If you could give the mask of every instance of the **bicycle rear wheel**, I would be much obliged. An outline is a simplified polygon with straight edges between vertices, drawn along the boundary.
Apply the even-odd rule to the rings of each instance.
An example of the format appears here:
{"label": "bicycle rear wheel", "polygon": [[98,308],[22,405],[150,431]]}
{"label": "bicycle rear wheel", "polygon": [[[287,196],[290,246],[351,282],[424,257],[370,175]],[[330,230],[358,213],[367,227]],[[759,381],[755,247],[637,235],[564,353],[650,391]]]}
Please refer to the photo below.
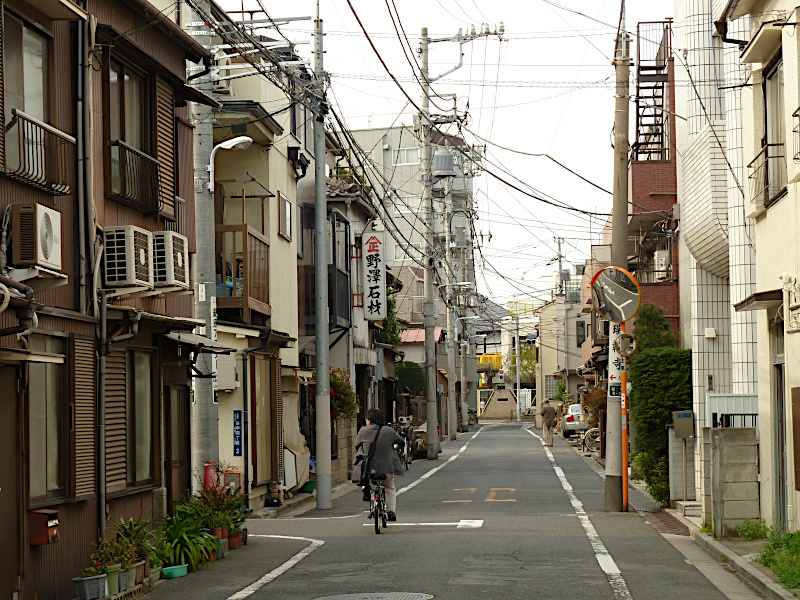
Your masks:
{"label": "bicycle rear wheel", "polygon": [[374,507],[373,512],[375,532],[377,534],[381,534],[381,525],[383,517],[382,510],[382,503],[381,503],[379,491],[375,490],[373,493],[373,499]]}

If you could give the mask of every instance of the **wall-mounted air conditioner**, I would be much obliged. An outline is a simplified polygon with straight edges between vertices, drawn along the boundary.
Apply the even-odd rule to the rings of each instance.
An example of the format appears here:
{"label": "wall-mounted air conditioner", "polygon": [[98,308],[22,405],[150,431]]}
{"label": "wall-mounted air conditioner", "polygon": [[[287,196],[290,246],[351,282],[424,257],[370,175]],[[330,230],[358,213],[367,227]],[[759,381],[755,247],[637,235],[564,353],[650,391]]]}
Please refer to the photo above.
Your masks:
{"label": "wall-mounted air conditioner", "polygon": [[153,232],[154,258],[154,283],[156,287],[175,286],[190,288],[190,280],[188,254],[188,241],[186,237],[171,231]]}
{"label": "wall-mounted air conditioner", "polygon": [[104,257],[104,272],[106,288],[112,289],[122,287],[140,286],[153,287],[154,283],[153,262],[153,236],[151,232],[135,226],[125,226],[109,227],[104,229],[105,246]]}
{"label": "wall-mounted air conditioner", "polygon": [[656,280],[662,280],[668,278],[669,274],[670,258],[670,250],[666,249],[662,250],[656,250],[654,254],[654,274]]}
{"label": "wall-mounted air conditioner", "polygon": [[17,267],[28,267],[35,266],[60,271],[62,266],[61,247],[61,214],[55,210],[36,203],[12,205],[12,264]]}

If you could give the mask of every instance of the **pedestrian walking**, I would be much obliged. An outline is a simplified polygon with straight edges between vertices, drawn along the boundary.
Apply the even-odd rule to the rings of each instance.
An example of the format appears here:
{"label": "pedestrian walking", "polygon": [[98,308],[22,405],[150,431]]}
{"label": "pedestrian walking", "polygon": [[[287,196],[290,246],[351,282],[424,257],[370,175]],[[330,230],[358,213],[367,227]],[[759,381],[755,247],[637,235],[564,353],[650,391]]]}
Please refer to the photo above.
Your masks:
{"label": "pedestrian walking", "polygon": [[556,417],[557,413],[555,408],[549,404],[549,400],[544,400],[540,413],[543,420],[543,427],[544,441],[546,446],[553,447],[553,430],[556,425]]}
{"label": "pedestrian walking", "polygon": [[[373,453],[372,465],[366,465],[366,471],[367,475],[373,467],[378,475],[385,474],[384,487],[386,491],[386,502],[389,521],[396,521],[396,499],[397,493],[394,479],[394,475],[405,475],[397,450],[405,445],[405,440],[392,428],[385,425],[383,413],[380,409],[373,408],[367,411],[366,425],[359,430],[356,439],[356,456],[367,460],[371,444],[377,439],[376,447]],[[365,500],[369,499],[365,489]]]}

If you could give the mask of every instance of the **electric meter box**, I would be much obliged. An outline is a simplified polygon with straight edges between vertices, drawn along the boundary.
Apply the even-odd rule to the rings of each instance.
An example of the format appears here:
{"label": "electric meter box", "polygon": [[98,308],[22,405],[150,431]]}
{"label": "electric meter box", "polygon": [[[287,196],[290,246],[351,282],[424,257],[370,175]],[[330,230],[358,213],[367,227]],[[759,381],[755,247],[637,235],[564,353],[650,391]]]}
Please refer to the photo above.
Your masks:
{"label": "electric meter box", "polygon": [[54,543],[60,541],[59,524],[59,515],[58,511],[45,509],[31,511],[30,516],[30,545],[44,545]]}
{"label": "electric meter box", "polygon": [[673,411],[673,418],[674,434],[676,438],[681,439],[694,437],[694,415],[692,411]]}

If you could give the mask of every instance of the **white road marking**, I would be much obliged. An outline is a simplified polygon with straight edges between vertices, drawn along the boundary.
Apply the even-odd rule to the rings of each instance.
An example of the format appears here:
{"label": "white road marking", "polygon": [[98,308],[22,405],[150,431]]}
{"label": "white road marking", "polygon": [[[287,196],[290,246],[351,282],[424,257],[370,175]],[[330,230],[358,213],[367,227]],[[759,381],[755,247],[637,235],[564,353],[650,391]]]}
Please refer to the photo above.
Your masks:
{"label": "white road marking", "polygon": [[460,456],[460,455],[468,446],[470,442],[476,438],[483,429],[482,426],[456,453],[443,463],[427,472],[414,481],[407,485],[397,491],[398,495],[403,493],[411,489],[423,481],[430,477]]}
{"label": "white road marking", "polygon": [[253,583],[227,598],[227,600],[241,600],[248,597],[301,561],[303,559],[325,543],[325,541],[311,538],[292,536],[274,535],[252,534],[248,536],[258,538],[274,538],[306,541],[311,542],[309,546],[299,552],[291,558],[262,577]]}
{"label": "white road marking", "polygon": [[569,498],[595,554],[596,560],[606,576],[616,599],[621,600],[634,600],[623,577],[619,568],[605,546],[595,528],[591,522],[581,502],[575,494],[563,471],[556,463],[550,448],[544,445],[544,440],[528,428],[525,430],[539,440],[542,444],[547,455],[562,486]]}
{"label": "white road marking", "polygon": [[[416,523],[392,522],[391,528],[398,527],[431,527],[446,526],[460,528],[480,528],[483,524],[483,520],[461,520],[458,522],[424,522]],[[364,523],[363,526],[372,526],[372,523]]]}

